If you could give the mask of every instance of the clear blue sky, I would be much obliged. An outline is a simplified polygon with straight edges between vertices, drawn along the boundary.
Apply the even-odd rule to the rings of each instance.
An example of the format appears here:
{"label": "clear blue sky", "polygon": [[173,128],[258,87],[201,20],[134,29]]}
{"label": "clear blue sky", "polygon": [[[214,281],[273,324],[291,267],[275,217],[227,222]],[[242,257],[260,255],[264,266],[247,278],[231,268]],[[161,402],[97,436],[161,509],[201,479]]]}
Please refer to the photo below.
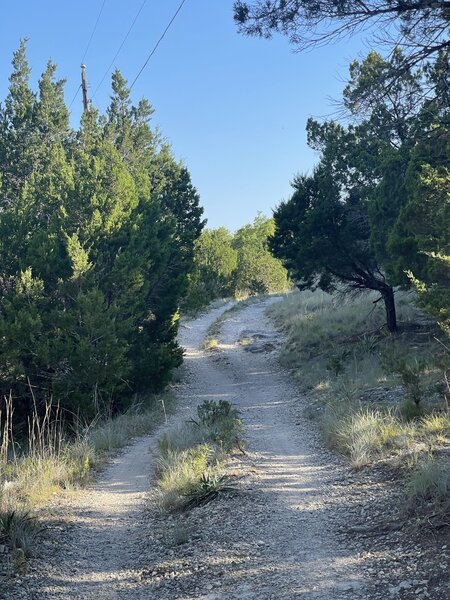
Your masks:
{"label": "clear blue sky", "polygon": [[[293,53],[284,37],[268,41],[238,36],[232,16],[232,0],[188,0],[132,91],[135,102],[143,96],[149,99],[156,111],[153,120],[171,144],[175,155],[185,163],[200,194],[209,227],[224,225],[233,230],[252,220],[259,210],[268,215],[278,202],[290,195],[290,182],[296,173],[310,170],[317,157],[306,145],[305,123],[308,117],[325,115],[334,111],[329,97],[340,98],[349,63],[362,49],[361,41],[349,40],[303,54]],[[33,88],[49,57],[57,63],[60,77],[67,79],[66,100],[70,103],[80,83],[80,64],[103,0],[14,0],[3,4],[0,25],[0,98],[6,97],[12,52],[17,48],[20,37],[29,37],[29,56]],[[118,48],[143,0],[107,0],[85,61],[92,95]],[[132,81],[181,0],[148,0],[115,63],[128,80]],[[108,76],[92,101],[102,112],[108,104],[110,80]],[[72,107],[73,126],[77,125],[81,111],[81,94]]]}

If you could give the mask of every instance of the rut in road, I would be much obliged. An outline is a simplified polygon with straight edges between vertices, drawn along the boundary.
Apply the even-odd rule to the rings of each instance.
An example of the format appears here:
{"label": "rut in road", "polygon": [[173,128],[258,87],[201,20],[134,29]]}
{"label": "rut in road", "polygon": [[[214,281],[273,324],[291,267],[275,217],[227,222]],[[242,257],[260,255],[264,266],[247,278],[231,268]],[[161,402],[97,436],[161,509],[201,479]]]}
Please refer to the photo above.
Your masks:
{"label": "rut in road", "polygon": [[248,307],[223,322],[219,353],[208,353],[200,348],[208,327],[227,308],[217,309],[183,327],[180,332],[180,343],[186,348],[185,375],[177,390],[179,408],[169,427],[187,419],[197,404],[206,399],[226,399],[236,404],[242,412],[248,447],[247,455],[240,460],[245,477],[241,492],[192,511],[189,517],[199,530],[187,544],[174,547],[166,544],[160,532],[167,518],[145,509],[146,492],[151,485],[152,453],[162,429],[137,442],[115,459],[95,486],[83,494],[70,508],[74,515],[74,524],[53,556],[44,554],[34,565],[33,575],[26,588],[26,598],[59,600],[64,599],[151,599],[190,600],[249,599],[268,600],[296,598],[326,600],[372,598],[371,591],[362,576],[361,562],[355,552],[345,548],[336,531],[347,519],[348,490],[344,484],[345,469],[333,455],[325,451],[308,421],[299,416],[298,409],[305,401],[278,366],[275,353],[254,355],[245,351],[237,342],[243,330],[273,331],[273,327],[263,314],[269,300]]}
{"label": "rut in road", "polygon": [[[8,590],[0,590],[0,598],[9,600],[23,598],[30,600],[82,600],[149,599],[148,593],[141,584],[134,567],[142,554],[142,542],[140,538],[140,525],[145,509],[153,466],[152,453],[165,426],[158,429],[153,435],[141,438],[111,461],[95,485],[88,489],[62,499],[57,506],[57,519],[62,521],[60,536],[43,543],[39,549],[37,558],[30,561],[30,572],[26,578],[18,581]],[[188,345],[195,348],[200,345],[208,327],[230,305],[226,305],[197,319],[195,327],[182,329]],[[178,414],[172,419],[172,423],[188,418],[191,410],[189,406],[179,406]]]}

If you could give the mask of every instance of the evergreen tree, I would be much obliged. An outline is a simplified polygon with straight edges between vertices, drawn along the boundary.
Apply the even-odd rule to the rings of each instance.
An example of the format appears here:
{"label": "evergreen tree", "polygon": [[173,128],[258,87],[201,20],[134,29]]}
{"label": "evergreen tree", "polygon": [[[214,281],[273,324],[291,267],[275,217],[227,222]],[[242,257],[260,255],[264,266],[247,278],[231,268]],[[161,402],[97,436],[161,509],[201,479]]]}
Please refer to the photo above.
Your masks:
{"label": "evergreen tree", "polygon": [[160,144],[159,135],[150,129],[151,110],[146,100],[133,107],[124,78],[116,71],[113,76],[113,94],[106,118],[92,110],[84,114],[79,132],[71,131],[63,95],[64,82],[55,79],[55,64],[49,63],[39,82],[39,94],[34,94],[28,87],[29,70],[23,42],[14,57],[9,95],[1,111],[0,172],[1,195],[0,230],[0,385],[6,394],[12,389],[18,415],[25,416],[35,398],[39,405],[52,396],[63,407],[85,419],[125,408],[135,392],[160,389],[169,381],[171,369],[181,363],[182,353],[176,342],[178,305],[186,290],[188,274],[192,268],[194,244],[202,228],[200,201],[186,169],[176,163],[167,147]]}
{"label": "evergreen tree", "polygon": [[[404,59],[398,69],[390,73],[395,78],[401,75],[408,69],[450,47],[448,36],[449,14],[449,0],[368,0],[364,2],[357,0],[235,0],[234,5],[234,17],[240,31],[248,35],[270,38],[276,32],[287,36],[296,49],[300,50],[321,45],[362,32],[378,45],[382,41],[390,54],[393,49],[400,46],[405,52]],[[392,83],[393,79],[389,78],[388,83]]]}
{"label": "evergreen tree", "polygon": [[406,182],[407,200],[399,214],[389,238],[389,248],[394,258],[393,262],[397,272],[407,277],[414,285],[419,294],[419,300],[423,307],[434,316],[450,336],[450,162],[450,130],[446,124],[437,126],[414,148],[408,166]]}

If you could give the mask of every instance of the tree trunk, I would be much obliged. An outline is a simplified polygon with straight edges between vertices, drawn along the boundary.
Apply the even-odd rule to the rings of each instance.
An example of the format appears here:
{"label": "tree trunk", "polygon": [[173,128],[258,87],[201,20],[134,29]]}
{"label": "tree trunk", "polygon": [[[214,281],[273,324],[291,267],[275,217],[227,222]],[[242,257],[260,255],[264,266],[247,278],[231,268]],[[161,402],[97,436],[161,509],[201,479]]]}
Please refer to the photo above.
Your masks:
{"label": "tree trunk", "polygon": [[387,327],[390,332],[397,332],[397,322],[394,292],[391,286],[386,285],[381,291],[382,296],[384,301],[386,313],[386,321]]}

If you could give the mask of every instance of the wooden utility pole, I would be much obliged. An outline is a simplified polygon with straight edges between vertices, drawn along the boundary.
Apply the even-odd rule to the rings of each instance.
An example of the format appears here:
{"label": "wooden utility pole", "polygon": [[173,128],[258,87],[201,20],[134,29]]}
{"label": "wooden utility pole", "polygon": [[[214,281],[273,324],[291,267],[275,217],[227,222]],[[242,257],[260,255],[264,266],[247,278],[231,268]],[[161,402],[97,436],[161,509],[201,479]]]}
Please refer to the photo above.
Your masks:
{"label": "wooden utility pole", "polygon": [[86,72],[86,67],[83,63],[81,66],[82,73],[81,71],[81,81],[82,81],[81,85],[82,89],[83,101],[84,111],[88,111],[90,110],[90,106],[88,98],[88,86]]}

